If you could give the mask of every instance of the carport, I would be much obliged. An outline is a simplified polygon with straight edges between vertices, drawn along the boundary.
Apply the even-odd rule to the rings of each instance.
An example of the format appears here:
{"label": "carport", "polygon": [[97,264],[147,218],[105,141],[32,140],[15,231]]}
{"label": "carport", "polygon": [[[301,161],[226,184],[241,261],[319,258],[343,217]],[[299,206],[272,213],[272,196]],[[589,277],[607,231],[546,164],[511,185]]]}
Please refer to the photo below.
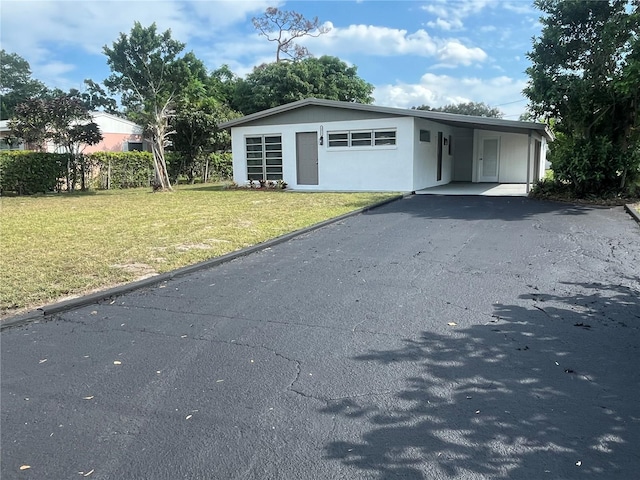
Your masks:
{"label": "carport", "polygon": [[422,189],[415,192],[420,195],[457,195],[480,196],[502,196],[525,197],[528,195],[527,188],[527,184],[519,183],[483,183],[461,182],[453,182],[448,184]]}

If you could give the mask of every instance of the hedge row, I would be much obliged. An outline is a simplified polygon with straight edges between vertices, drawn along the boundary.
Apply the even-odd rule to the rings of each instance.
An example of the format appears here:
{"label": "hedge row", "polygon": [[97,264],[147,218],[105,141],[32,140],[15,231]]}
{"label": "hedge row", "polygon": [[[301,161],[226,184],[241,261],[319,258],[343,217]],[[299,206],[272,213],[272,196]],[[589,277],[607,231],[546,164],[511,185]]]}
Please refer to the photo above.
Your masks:
{"label": "hedge row", "polygon": [[[60,191],[65,187],[65,177],[67,170],[67,155],[26,151],[0,151],[0,192],[13,192],[19,194],[30,194]],[[98,152],[82,156],[78,161],[83,167],[82,171],[86,172],[89,186],[98,189],[114,189],[150,186],[154,178],[153,159],[151,152],[133,152]],[[210,179],[226,179],[232,177],[232,162],[230,153],[212,154],[191,164],[186,172],[186,164],[178,154],[169,151],[166,157],[168,169],[172,177],[172,181],[177,182],[179,175],[185,175],[192,180],[195,175],[206,181]]]}
{"label": "hedge row", "polygon": [[92,186],[99,189],[111,189],[132,188],[145,186],[149,186],[152,182],[154,173],[153,166],[153,155],[149,152],[144,152],[133,151],[129,152],[98,152],[87,155],[95,169],[95,174],[93,175]]}
{"label": "hedge row", "polygon": [[67,155],[63,154],[46,153],[26,151],[7,151],[0,153],[0,192],[14,192],[18,194],[30,194],[60,191],[67,169]]}

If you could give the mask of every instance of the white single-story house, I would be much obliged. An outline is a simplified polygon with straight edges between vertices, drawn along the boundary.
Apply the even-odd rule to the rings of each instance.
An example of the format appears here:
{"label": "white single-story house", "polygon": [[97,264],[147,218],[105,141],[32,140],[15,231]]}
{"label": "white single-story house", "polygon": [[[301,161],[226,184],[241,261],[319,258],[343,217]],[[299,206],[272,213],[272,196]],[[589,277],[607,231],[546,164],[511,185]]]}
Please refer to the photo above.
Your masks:
{"label": "white single-story house", "polygon": [[370,191],[413,191],[454,182],[479,182],[531,184],[544,175],[547,142],[553,140],[553,135],[545,124],[419,110],[394,108],[309,98],[273,108],[223,123],[218,127],[231,129],[234,181],[243,185],[249,180],[284,180],[290,188],[301,190]]}

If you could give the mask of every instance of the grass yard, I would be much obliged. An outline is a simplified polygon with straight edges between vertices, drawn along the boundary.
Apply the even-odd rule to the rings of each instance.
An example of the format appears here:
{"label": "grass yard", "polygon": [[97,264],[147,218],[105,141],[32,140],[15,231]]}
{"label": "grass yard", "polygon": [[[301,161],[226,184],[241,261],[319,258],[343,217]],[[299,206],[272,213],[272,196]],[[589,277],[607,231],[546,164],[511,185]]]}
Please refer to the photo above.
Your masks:
{"label": "grass yard", "polygon": [[196,185],[179,187],[174,193],[152,193],[147,189],[22,197],[4,197],[0,199],[0,314],[4,317],[25,308],[32,308],[67,297],[105,288],[171,270],[228,253],[388,198],[391,194],[377,193],[309,193],[277,191],[225,190],[219,186]]}

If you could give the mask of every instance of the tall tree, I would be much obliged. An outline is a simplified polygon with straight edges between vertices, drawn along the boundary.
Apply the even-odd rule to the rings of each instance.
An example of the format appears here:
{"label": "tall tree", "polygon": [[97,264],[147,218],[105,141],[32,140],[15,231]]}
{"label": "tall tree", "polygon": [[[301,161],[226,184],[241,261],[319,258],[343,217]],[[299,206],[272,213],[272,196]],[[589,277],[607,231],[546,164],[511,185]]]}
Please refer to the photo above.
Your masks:
{"label": "tall tree", "polygon": [[157,186],[162,189],[172,189],[165,158],[165,148],[170,142],[169,122],[175,102],[181,91],[189,82],[193,71],[201,67],[192,55],[179,57],[186,44],[172,39],[170,30],[158,34],[155,22],[145,29],[139,22],[135,23],[129,35],[122,33],[112,47],[104,46],[103,51],[107,57],[112,73],[104,82],[112,93],[120,93],[123,106],[127,109],[129,115],[146,126],[146,131],[151,139],[154,161],[154,166]]}
{"label": "tall tree", "polygon": [[450,104],[440,107],[431,107],[428,105],[423,105],[416,107],[412,107],[413,109],[429,111],[441,112],[483,117],[496,118],[502,118],[504,115],[502,111],[497,108],[488,105],[482,102],[462,102],[464,103]]}
{"label": "tall tree", "polygon": [[312,37],[316,37],[329,32],[330,28],[319,24],[318,16],[310,20],[306,19],[303,15],[294,11],[287,11],[272,7],[268,7],[264,14],[259,17],[254,17],[252,20],[254,27],[261,35],[266,37],[270,41],[276,43],[276,62],[281,62],[283,54],[294,60],[298,60],[310,56],[308,49],[295,41],[305,36]]}
{"label": "tall tree", "polygon": [[23,58],[15,53],[8,53],[3,48],[0,52],[0,119],[5,120],[11,118],[17,105],[29,99],[42,96],[47,90],[46,86],[41,82],[32,78],[32,73],[29,63]]}
{"label": "tall tree", "polygon": [[308,58],[295,62],[285,62],[265,64],[255,68],[245,79],[238,82],[232,105],[234,109],[247,114],[310,97],[368,104],[372,102],[373,86],[357,75],[357,67],[351,67],[336,57],[323,56],[319,58]]}
{"label": "tall tree", "polygon": [[79,92],[79,97],[90,111],[102,110],[107,113],[115,115],[120,115],[116,100],[108,95],[104,88],[98,83],[90,79],[84,79],[84,91]]}
{"label": "tall tree", "polygon": [[240,79],[230,69],[228,65],[225,64],[210,73],[210,95],[214,97],[217,101],[228,105],[232,105],[235,90]]}
{"label": "tall tree", "polygon": [[534,115],[557,119],[556,128],[561,134],[552,149],[552,166],[555,178],[572,186],[577,195],[624,189],[640,175],[640,26],[640,0],[626,0],[588,1],[582,0],[536,0],[535,4],[543,13],[540,20],[543,26],[541,36],[534,39],[533,50],[527,54],[533,65],[527,69],[530,80],[524,92],[530,100],[529,108]]}
{"label": "tall tree", "polygon": [[233,111],[227,106],[211,100],[200,104],[182,103],[177,107],[175,116],[170,120],[174,130],[172,148],[176,152],[181,153],[182,161],[180,172],[186,175],[189,182],[193,184],[199,165],[203,165],[206,158],[211,152],[230,150],[230,136],[228,131],[218,129],[218,124],[242,116],[237,112]]}
{"label": "tall tree", "polygon": [[69,191],[73,191],[77,182],[78,172],[81,176],[81,188],[85,190],[85,164],[81,155],[83,149],[88,145],[98,144],[102,139],[102,135],[97,124],[93,122],[89,111],[82,101],[67,94],[62,94],[51,98],[41,99],[30,99],[15,107],[14,117],[8,122],[12,134],[28,143],[34,143],[43,148],[45,142],[50,142],[67,154],[67,187]]}
{"label": "tall tree", "polygon": [[81,90],[72,87],[68,93],[59,88],[55,88],[44,94],[44,98],[56,98],[65,95],[78,100],[90,111],[97,111],[101,110],[114,115],[122,115],[118,108],[116,100],[108,95],[102,86],[90,79],[84,79],[85,87]]}

